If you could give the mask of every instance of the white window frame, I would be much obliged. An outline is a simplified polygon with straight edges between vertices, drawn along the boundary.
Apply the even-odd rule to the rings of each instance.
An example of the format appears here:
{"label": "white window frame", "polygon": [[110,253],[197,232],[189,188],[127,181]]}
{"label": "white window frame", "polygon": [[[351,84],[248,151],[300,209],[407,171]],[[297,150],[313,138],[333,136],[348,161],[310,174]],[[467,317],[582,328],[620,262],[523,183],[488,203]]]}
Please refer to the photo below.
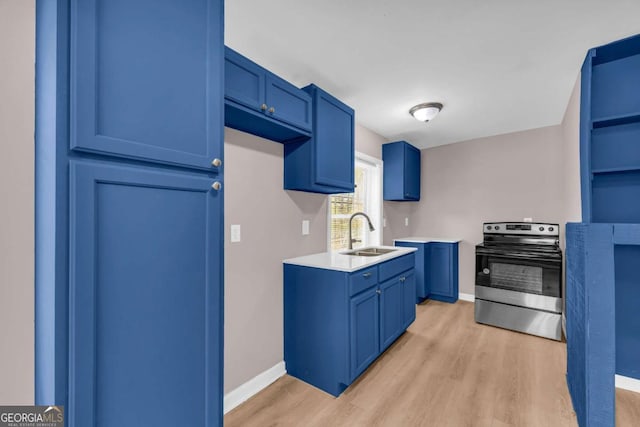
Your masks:
{"label": "white window frame", "polygon": [[[382,245],[383,239],[383,161],[375,157],[356,151],[355,154],[355,163],[360,162],[375,167],[378,171],[376,182],[367,183],[373,187],[373,191],[367,192],[367,197],[366,206],[373,206],[378,205],[378,208],[371,212],[365,212],[370,218],[376,230],[368,235],[369,238],[365,246],[378,246]],[[327,200],[327,234],[326,238],[327,246],[327,251],[331,252],[331,221],[332,217],[331,212],[331,202],[330,197]]]}

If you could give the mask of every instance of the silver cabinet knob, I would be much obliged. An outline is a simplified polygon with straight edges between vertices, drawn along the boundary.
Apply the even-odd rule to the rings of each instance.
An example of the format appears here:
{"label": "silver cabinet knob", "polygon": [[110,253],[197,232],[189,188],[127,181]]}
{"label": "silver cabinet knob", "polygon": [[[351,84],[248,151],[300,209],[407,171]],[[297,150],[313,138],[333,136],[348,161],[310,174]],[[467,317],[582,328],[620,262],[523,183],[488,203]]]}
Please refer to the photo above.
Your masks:
{"label": "silver cabinet knob", "polygon": [[377,289],[376,292],[377,294],[381,294],[381,290]]}
{"label": "silver cabinet knob", "polygon": [[220,167],[222,165],[222,161],[220,159],[216,158],[214,158],[211,163],[213,167]]}
{"label": "silver cabinet knob", "polygon": [[222,187],[222,183],[218,181],[216,181],[212,184],[212,188],[217,191],[219,191]]}
{"label": "silver cabinet knob", "polygon": [[263,111],[267,110],[268,106],[266,104],[262,104],[260,107],[261,110]]}
{"label": "silver cabinet knob", "polygon": [[270,107],[268,111],[268,112],[272,114],[275,113],[275,109],[274,107]]}

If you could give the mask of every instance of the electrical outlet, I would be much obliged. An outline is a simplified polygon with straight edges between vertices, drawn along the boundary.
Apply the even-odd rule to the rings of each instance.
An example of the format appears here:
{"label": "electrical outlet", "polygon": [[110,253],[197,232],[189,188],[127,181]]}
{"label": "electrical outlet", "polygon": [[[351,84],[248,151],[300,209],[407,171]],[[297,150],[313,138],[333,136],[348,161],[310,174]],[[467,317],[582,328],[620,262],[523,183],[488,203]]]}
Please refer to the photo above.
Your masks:
{"label": "electrical outlet", "polygon": [[387,227],[387,222],[386,218],[387,217],[383,218],[383,227]]}
{"label": "electrical outlet", "polygon": [[527,218],[523,218],[524,223],[525,222],[532,223],[533,221],[534,220],[530,217],[525,217]]}
{"label": "electrical outlet", "polygon": [[239,225],[231,225],[230,240],[232,243],[241,241],[241,226]]}
{"label": "electrical outlet", "polygon": [[405,226],[409,226],[409,218],[407,217],[405,217]]}
{"label": "electrical outlet", "polygon": [[302,223],[302,235],[309,235],[310,233],[309,228],[310,224],[309,220],[303,220]]}

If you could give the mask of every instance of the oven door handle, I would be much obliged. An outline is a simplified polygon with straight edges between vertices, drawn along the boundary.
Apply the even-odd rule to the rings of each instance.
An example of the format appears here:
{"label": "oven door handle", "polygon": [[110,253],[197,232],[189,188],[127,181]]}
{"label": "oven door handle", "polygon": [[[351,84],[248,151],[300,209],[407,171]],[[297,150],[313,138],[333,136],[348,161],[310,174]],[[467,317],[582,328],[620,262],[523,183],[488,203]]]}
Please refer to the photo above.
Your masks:
{"label": "oven door handle", "polygon": [[545,255],[541,255],[523,254],[511,252],[497,252],[490,250],[486,250],[478,248],[476,250],[476,254],[509,259],[510,258],[514,258],[527,260],[527,259],[547,262],[554,263],[561,263],[561,258],[550,258]]}

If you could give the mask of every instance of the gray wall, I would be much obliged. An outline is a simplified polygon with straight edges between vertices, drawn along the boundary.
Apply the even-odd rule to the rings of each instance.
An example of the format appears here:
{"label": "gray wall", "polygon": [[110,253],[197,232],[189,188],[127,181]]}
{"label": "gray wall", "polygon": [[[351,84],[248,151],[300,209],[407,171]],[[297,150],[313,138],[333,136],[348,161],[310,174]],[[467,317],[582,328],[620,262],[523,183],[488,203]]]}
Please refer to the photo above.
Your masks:
{"label": "gray wall", "polygon": [[464,239],[460,246],[460,292],[474,294],[475,245],[482,241],[482,223],[488,221],[520,221],[527,217],[532,217],[534,221],[563,222],[565,217],[564,192],[563,132],[560,125],[521,132],[484,138],[422,150],[422,185],[421,200],[413,212],[414,234],[438,237],[456,237]]}
{"label": "gray wall", "polygon": [[580,76],[578,76],[561,125],[478,139],[422,150],[422,188],[421,201],[409,209],[411,232],[416,235],[463,238],[460,248],[460,292],[474,294],[475,245],[482,240],[481,223],[487,221],[518,221],[530,216],[535,220],[561,223],[561,245],[564,249],[564,223],[581,220],[579,160],[579,132]]}
{"label": "gray wall", "polygon": [[579,148],[580,142],[579,138],[580,114],[580,84],[581,76],[579,74],[575,84],[561,125],[562,129],[564,142],[563,147],[563,196],[565,209],[564,222],[581,222],[581,196],[580,173]]}
{"label": "gray wall", "polygon": [[[225,373],[225,394],[283,360],[283,327],[282,260],[326,250],[327,196],[309,193],[283,190],[283,145],[227,128],[225,134]],[[241,224],[241,242],[230,243],[230,224]],[[302,236],[302,219],[310,220],[310,235]]]}
{"label": "gray wall", "polygon": [[0,198],[2,202],[0,215],[0,404],[32,404],[34,400],[34,189],[34,70],[35,26],[34,0],[0,0],[0,142],[3,154],[0,170]]}

